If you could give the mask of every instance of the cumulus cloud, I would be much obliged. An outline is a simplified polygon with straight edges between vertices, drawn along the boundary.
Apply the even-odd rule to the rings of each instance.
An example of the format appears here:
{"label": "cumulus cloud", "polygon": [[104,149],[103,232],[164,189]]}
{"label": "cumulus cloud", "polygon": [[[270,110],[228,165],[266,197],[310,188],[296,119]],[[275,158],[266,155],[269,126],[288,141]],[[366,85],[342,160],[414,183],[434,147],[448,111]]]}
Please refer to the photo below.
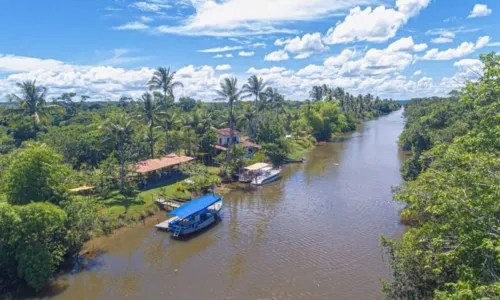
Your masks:
{"label": "cumulus cloud", "polygon": [[247,52],[246,51],[242,51],[237,54],[240,56],[247,57],[254,56],[255,52],[251,51]]}
{"label": "cumulus cloud", "polygon": [[379,6],[373,9],[370,6],[362,10],[359,6],[351,9],[349,14],[345,17],[344,21],[340,22],[336,26],[329,29],[324,40],[326,44],[335,44],[359,41],[382,42],[394,37],[399,29],[412,17],[416,16],[424,8],[428,6],[431,0],[396,0],[396,9]]}
{"label": "cumulus cloud", "polygon": [[253,43],[251,46],[255,48],[259,48],[260,47],[265,48],[266,46],[266,44],[262,42],[255,42],[257,43]]}
{"label": "cumulus cloud", "polygon": [[355,57],[356,53],[354,50],[349,49],[345,49],[338,55],[332,56],[327,58],[324,62],[324,65],[329,66],[340,66]]}
{"label": "cumulus cloud", "polygon": [[215,69],[218,71],[224,71],[229,70],[233,67],[230,66],[232,65],[226,64],[222,65],[217,65]]}
{"label": "cumulus cloud", "polygon": [[427,60],[449,60],[462,57],[471,54],[475,51],[482,48],[488,44],[490,40],[490,36],[484,36],[479,38],[475,44],[471,42],[464,42],[457,47],[448,49],[443,51],[441,51],[436,48],[434,48],[426,52],[422,59]]}
{"label": "cumulus cloud", "polygon": [[484,17],[491,15],[492,11],[492,9],[488,8],[488,6],[484,4],[476,4],[470,13],[467,18],[471,18]]}
{"label": "cumulus cloud", "polygon": [[387,50],[395,52],[398,51],[413,51],[418,52],[426,50],[428,48],[427,44],[423,43],[421,44],[415,44],[412,37],[406,37],[398,40],[392,43],[388,46]]}
{"label": "cumulus cloud", "polygon": [[192,8],[193,13],[177,24],[159,26],[156,30],[160,33],[179,34],[184,35],[227,36],[225,37],[278,33],[296,33],[296,31],[281,27],[281,25],[295,22],[317,20],[345,10],[354,5],[363,5],[377,3],[379,0],[361,0],[341,1],[321,0],[310,1],[296,0],[255,0],[251,1],[245,0],[231,0],[219,1],[209,0],[205,1],[193,0],[181,1]]}
{"label": "cumulus cloud", "polygon": [[328,49],[323,43],[321,33],[315,33],[311,34],[307,33],[302,38],[298,37],[298,36],[294,38],[287,41],[284,50],[297,55],[294,59],[301,59],[306,58],[315,53],[322,53]]}
{"label": "cumulus cloud", "polygon": [[[129,69],[106,66],[79,65],[67,64],[57,60],[8,55],[0,55],[0,72],[14,73],[0,79],[0,98],[4,98],[9,93],[16,92],[15,83],[20,81],[36,79],[38,84],[48,87],[49,91],[48,98],[60,95],[61,93],[71,91],[80,94],[90,95],[94,99],[109,99],[116,100],[123,96],[138,97],[147,90],[147,82],[154,73],[154,69],[149,68]],[[215,75],[215,69],[210,66],[204,66],[196,67],[191,65],[177,70],[176,79],[184,83],[184,88],[176,90],[176,96],[189,96],[204,100],[212,100],[215,96],[213,92],[222,78]]]}
{"label": "cumulus cloud", "polygon": [[265,56],[264,60],[267,61],[279,61],[288,60],[289,58],[289,56],[287,52],[283,50],[278,50],[273,52],[272,52]]}
{"label": "cumulus cloud", "polygon": [[418,70],[414,72],[413,75],[414,76],[419,76],[423,73],[422,72],[421,70]]}
{"label": "cumulus cloud", "polygon": [[453,42],[453,39],[448,37],[441,36],[436,38],[431,39],[431,43],[438,44],[450,43]]}
{"label": "cumulus cloud", "polygon": [[208,49],[198,50],[198,52],[205,53],[215,53],[232,51],[237,50],[243,49],[243,47],[239,46],[226,46],[222,47],[210,48]]}

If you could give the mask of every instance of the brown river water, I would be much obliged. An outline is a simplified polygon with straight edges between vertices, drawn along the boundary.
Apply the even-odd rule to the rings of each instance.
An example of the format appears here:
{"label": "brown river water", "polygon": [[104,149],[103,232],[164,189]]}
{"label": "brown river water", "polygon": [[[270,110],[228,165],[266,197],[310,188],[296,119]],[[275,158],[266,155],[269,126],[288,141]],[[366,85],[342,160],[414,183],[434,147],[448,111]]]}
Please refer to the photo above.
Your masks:
{"label": "brown river water", "polygon": [[[317,147],[307,154],[305,163],[285,165],[280,181],[252,189],[239,189],[226,194],[221,222],[189,240],[173,240],[168,233],[156,231],[153,227],[154,223],[123,229],[111,236],[90,242],[106,250],[90,269],[76,274],[61,276],[45,296],[57,299],[277,299],[382,299],[380,278],[390,278],[390,270],[378,247],[380,233],[395,238],[405,229],[399,222],[398,210],[401,206],[391,201],[391,188],[402,181],[399,171],[404,155],[398,151],[396,141],[403,128],[402,110],[383,117],[364,123],[358,131],[327,145]],[[162,213],[158,218],[165,219]]]}

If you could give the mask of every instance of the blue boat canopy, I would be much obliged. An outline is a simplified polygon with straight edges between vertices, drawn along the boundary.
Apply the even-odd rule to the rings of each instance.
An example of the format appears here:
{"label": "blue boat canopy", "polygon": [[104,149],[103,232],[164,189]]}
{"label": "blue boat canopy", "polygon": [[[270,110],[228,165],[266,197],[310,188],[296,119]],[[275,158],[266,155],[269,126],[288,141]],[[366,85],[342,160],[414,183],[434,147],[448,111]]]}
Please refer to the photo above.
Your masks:
{"label": "blue boat canopy", "polygon": [[208,207],[221,200],[221,197],[214,194],[209,194],[196,199],[189,202],[173,210],[166,215],[171,216],[176,216],[182,219],[201,211],[208,208]]}

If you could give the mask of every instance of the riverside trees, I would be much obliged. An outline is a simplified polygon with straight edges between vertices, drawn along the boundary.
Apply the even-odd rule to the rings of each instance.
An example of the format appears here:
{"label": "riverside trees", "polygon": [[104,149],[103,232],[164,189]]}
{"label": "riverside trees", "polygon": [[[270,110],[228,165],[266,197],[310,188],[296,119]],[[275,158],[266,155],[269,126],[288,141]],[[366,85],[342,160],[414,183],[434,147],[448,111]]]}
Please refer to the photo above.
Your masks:
{"label": "riverside trees", "polygon": [[[86,101],[88,96],[81,96],[81,102],[71,100],[79,95],[69,91],[54,99],[53,104],[47,104],[47,89],[33,81],[18,84],[18,93],[9,97],[12,101],[7,107],[0,107],[0,289],[13,282],[23,281],[35,289],[41,289],[53,275],[64,258],[76,254],[83,243],[108,220],[101,213],[105,200],[128,203],[135,200],[133,176],[127,166],[142,160],[165,155],[171,152],[203,156],[203,161],[212,164],[226,161],[225,165],[229,171],[218,175],[230,177],[236,168],[247,162],[242,149],[230,146],[230,155],[217,157],[214,145],[218,141],[215,128],[230,127],[253,139],[264,148],[254,156],[259,160],[271,160],[279,164],[297,149],[303,150],[313,144],[314,139],[329,140],[333,134],[353,130],[360,120],[387,112],[386,106],[393,110],[400,107],[397,103],[387,100],[363,106],[363,110],[344,107],[334,95],[346,95],[343,90],[320,87],[330,95],[311,104],[295,101],[287,101],[277,88],[266,85],[261,78],[251,77],[242,90],[235,79],[224,79],[218,95],[228,102],[201,102],[187,97],[175,103],[174,92],[183,85],[175,79],[175,73],[166,68],[159,68],[147,84],[154,94],[144,93],[140,100],[124,97],[117,101]],[[84,185],[94,186],[98,201],[70,194],[68,189]],[[252,95],[248,102],[241,101],[243,94]],[[202,186],[209,184],[203,175]],[[193,168],[192,173],[203,168]],[[293,138],[284,138],[290,133]]]}
{"label": "riverside trees", "polygon": [[383,284],[383,289],[388,299],[498,299],[500,295],[500,130],[500,57],[494,54],[480,56],[485,66],[482,75],[476,82],[470,82],[460,91],[461,99],[416,99],[409,104],[406,112],[408,123],[400,139],[400,146],[414,149],[416,159],[411,160],[411,175],[395,192],[394,200],[407,204],[401,215],[411,226],[398,241],[382,237],[381,242],[389,257],[393,270],[394,280]]}

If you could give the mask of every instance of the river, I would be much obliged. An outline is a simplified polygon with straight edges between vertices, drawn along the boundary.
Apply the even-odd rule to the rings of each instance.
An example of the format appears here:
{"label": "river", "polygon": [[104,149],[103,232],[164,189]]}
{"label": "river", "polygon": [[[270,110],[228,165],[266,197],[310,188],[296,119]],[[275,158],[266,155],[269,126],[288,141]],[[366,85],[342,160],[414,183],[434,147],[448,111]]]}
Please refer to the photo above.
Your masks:
{"label": "river", "polygon": [[379,278],[390,278],[390,269],[383,259],[378,245],[380,233],[394,238],[404,231],[398,216],[398,205],[391,200],[391,187],[401,183],[399,169],[404,157],[398,150],[396,141],[404,126],[402,110],[363,124],[356,132],[327,145],[314,148],[306,157],[306,163],[286,165],[279,181],[262,187],[236,190],[227,194],[221,222],[202,234],[187,241],[174,240],[166,233],[156,231],[151,224],[121,230],[116,234],[93,242],[106,251],[89,270],[73,275],[63,275],[52,288],[50,297],[57,299],[382,299]]}

